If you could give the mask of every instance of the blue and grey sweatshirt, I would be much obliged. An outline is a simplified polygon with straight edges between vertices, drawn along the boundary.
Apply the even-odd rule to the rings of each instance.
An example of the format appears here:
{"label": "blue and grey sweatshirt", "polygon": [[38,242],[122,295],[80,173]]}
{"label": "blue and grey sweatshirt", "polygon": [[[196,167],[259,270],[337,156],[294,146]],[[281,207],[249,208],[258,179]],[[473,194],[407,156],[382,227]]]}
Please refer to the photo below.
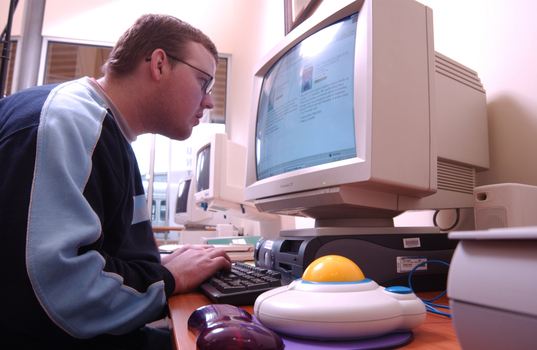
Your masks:
{"label": "blue and grey sweatshirt", "polygon": [[43,340],[76,341],[83,339],[102,339],[127,334],[158,318],[164,311],[167,297],[171,295],[175,287],[173,275],[161,265],[146,207],[143,185],[134,153],[119,125],[109,101],[105,103],[97,85],[87,77],[73,82],[29,88],[0,100],[0,266],[2,282],[0,288],[0,334],[17,334]]}

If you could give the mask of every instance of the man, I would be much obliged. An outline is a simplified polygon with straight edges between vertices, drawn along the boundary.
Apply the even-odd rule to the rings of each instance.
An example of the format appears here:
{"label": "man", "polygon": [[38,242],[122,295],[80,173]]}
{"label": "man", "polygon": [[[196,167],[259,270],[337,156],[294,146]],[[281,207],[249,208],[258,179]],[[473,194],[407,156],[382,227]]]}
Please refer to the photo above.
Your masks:
{"label": "man", "polygon": [[59,85],[30,88],[0,100],[0,261],[2,267],[0,344],[15,344],[16,348],[141,348],[157,349],[156,341],[164,341],[166,347],[170,347],[169,334],[162,338],[144,325],[163,316],[167,298],[174,294],[188,292],[220,269],[230,270],[231,262],[225,251],[211,247],[185,247],[161,260],[153,236],[140,174],[130,142],[142,133],[158,133],[180,141],[188,138],[205,110],[214,107],[210,93],[219,57],[214,44],[200,31],[169,15],[144,15],[118,40],[103,69],[105,76],[99,80],[84,78]]}

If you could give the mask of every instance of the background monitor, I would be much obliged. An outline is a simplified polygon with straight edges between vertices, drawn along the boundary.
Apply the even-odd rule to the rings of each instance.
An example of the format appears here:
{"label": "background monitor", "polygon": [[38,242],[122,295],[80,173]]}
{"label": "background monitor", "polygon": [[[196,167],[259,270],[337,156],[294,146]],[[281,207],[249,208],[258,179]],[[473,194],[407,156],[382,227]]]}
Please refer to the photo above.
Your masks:
{"label": "background monitor", "polygon": [[393,217],[407,210],[472,207],[476,171],[489,169],[488,138],[485,90],[475,72],[434,51],[432,9],[412,0],[365,0],[352,3],[329,13],[319,11],[294,30],[260,61],[254,71],[248,142],[244,199],[254,202],[259,211],[315,218],[317,227],[393,227]]}
{"label": "background monitor", "polygon": [[244,175],[246,151],[244,147],[227,139],[227,134],[217,133],[207,138],[206,142],[202,143],[196,154],[196,184],[195,198],[196,206],[204,210],[213,211],[226,211],[233,210],[238,212],[242,211],[241,207],[245,205],[252,206],[250,203],[246,204],[243,198],[244,184]]}
{"label": "background monitor", "polygon": [[244,201],[245,166],[246,158],[246,148],[228,139],[226,134],[217,133],[208,137],[199,148],[196,154],[196,168],[195,172],[196,190],[194,194],[196,208],[202,210],[231,216],[238,218],[272,223],[266,227],[279,227],[280,219],[278,215],[260,213],[252,203]]}
{"label": "background monitor", "polygon": [[196,187],[195,179],[193,175],[188,175],[179,180],[175,213],[174,218],[174,223],[187,227],[191,227],[211,225],[215,225],[220,222],[214,217],[214,213],[197,209],[194,200],[194,194]]}
{"label": "background monitor", "polygon": [[188,203],[189,195],[190,191],[189,191],[192,181],[192,176],[188,176],[188,177],[181,179],[178,186],[178,194],[176,204],[176,218],[178,213],[180,215],[188,213]]}

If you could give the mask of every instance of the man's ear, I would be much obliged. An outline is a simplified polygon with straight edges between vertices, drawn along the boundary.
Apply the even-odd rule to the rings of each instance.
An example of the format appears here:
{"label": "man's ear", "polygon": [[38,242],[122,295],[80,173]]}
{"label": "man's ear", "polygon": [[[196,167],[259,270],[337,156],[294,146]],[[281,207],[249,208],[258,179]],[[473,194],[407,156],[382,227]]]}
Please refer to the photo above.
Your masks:
{"label": "man's ear", "polygon": [[162,78],[163,74],[163,70],[165,66],[165,62],[166,56],[165,52],[161,49],[156,49],[152,54],[150,64],[151,76],[153,80],[158,81]]}

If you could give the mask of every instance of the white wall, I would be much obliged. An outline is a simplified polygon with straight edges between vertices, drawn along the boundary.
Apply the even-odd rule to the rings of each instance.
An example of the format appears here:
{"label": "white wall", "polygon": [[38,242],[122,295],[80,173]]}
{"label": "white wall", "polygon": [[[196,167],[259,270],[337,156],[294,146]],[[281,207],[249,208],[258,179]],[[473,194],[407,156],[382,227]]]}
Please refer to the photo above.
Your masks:
{"label": "white wall", "polygon": [[434,13],[435,50],[477,71],[487,92],[491,167],[489,171],[478,174],[478,185],[509,182],[514,182],[537,185],[537,121],[537,46],[535,40],[537,33],[537,22],[534,17],[537,12],[537,1],[531,0],[420,0],[420,2],[432,8]]}
{"label": "white wall", "polygon": [[[19,3],[14,14],[12,26],[12,30],[11,35],[13,36],[17,36],[21,34],[22,22],[23,14],[25,5],[25,1],[19,1]],[[2,31],[7,23],[10,6],[10,0],[0,0],[0,27]]]}

